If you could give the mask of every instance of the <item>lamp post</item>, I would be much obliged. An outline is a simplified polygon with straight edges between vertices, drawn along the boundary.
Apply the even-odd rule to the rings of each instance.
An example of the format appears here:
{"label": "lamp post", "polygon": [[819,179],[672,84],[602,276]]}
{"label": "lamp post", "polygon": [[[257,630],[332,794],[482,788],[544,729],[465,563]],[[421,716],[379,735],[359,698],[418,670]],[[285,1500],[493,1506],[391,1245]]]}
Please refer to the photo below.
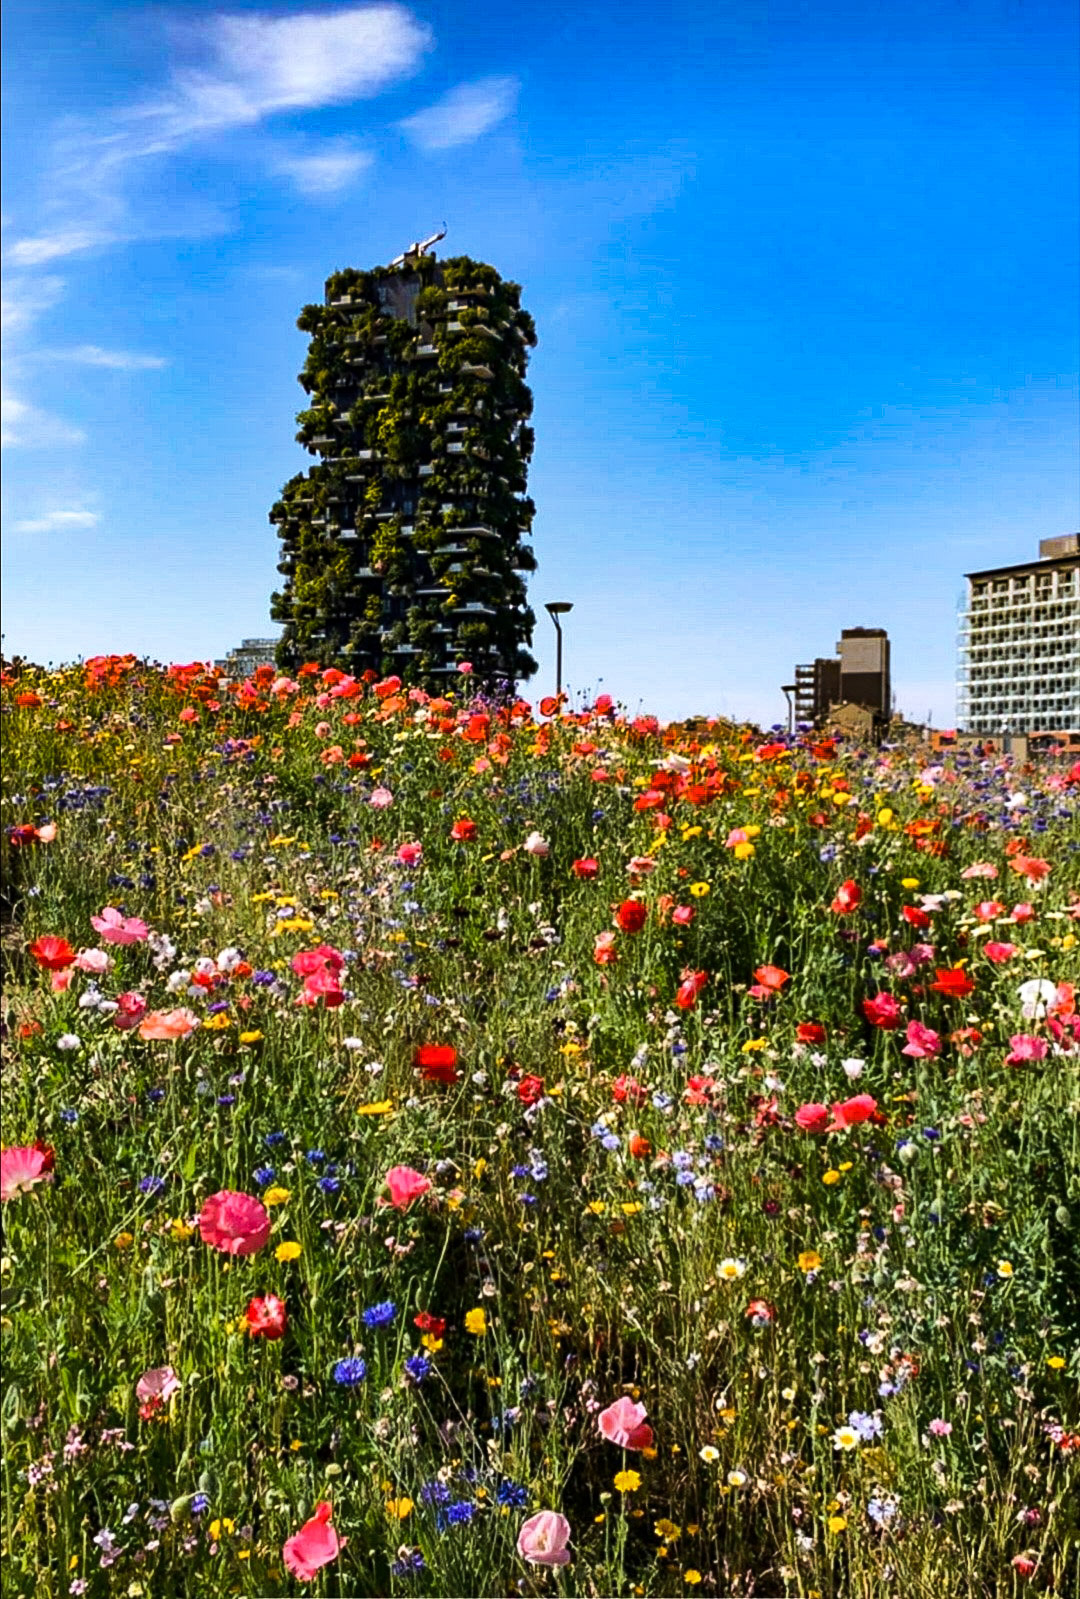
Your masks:
{"label": "lamp post", "polygon": [[562,690],[562,629],[560,621],[560,616],[567,614],[574,608],[571,602],[547,602],[545,607],[552,619],[556,630],[557,640],[556,667],[556,697],[561,696]]}

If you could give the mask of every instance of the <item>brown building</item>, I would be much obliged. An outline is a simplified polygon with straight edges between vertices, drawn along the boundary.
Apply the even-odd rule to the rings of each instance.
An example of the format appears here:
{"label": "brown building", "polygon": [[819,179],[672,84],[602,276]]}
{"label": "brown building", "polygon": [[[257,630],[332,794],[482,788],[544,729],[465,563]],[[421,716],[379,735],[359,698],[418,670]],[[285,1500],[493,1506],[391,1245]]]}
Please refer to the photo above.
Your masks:
{"label": "brown building", "polygon": [[886,630],[871,628],[843,629],[835,658],[818,658],[811,664],[796,666],[795,682],[786,692],[794,691],[794,715],[797,722],[819,723],[824,720],[833,708],[840,705],[854,705],[870,711],[880,723],[887,722],[891,714],[890,646]]}

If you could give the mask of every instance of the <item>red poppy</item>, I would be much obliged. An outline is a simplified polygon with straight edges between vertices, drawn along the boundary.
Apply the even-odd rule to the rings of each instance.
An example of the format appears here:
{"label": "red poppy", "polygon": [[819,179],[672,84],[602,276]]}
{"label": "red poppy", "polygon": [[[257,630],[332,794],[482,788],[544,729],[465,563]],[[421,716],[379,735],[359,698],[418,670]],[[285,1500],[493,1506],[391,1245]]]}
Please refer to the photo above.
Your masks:
{"label": "red poppy", "polygon": [[43,703],[41,697],[32,692],[23,692],[18,695],[15,702],[18,707],[23,708],[39,708]]}
{"label": "red poppy", "polygon": [[854,880],[848,879],[842,885],[831,903],[830,910],[837,915],[847,915],[852,913],[859,907],[862,897],[862,890]]}
{"label": "red poppy", "polygon": [[458,1081],[460,1074],[456,1071],[457,1053],[451,1045],[423,1044],[415,1050],[413,1058],[414,1067],[418,1068],[424,1081],[438,1082],[452,1084]]}
{"label": "red poppy", "polygon": [[647,1098],[647,1089],[634,1077],[622,1074],[613,1081],[612,1088],[613,1098],[619,1103],[629,1102],[638,1106],[644,1103]]}
{"label": "red poppy", "polygon": [[447,1324],[445,1318],[433,1315],[426,1311],[421,1311],[414,1318],[414,1325],[422,1332],[430,1335],[435,1338],[441,1338],[445,1332]]}
{"label": "red poppy", "polygon": [[799,1044],[819,1044],[826,1041],[826,1029],[822,1024],[814,1022],[799,1023],[796,1029],[796,1039]]}
{"label": "red poppy", "polygon": [[796,1125],[805,1131],[813,1133],[820,1133],[826,1130],[828,1122],[828,1109],[825,1105],[818,1103],[806,1103],[797,1110],[794,1117]]}
{"label": "red poppy", "polygon": [[264,1337],[272,1342],[284,1336],[287,1325],[287,1315],[285,1303],[277,1296],[269,1294],[261,1297],[253,1297],[249,1303],[245,1315],[247,1330],[252,1337]]}
{"label": "red poppy", "polygon": [[687,1087],[684,1094],[685,1101],[692,1106],[703,1106],[709,1102],[709,1094],[715,1085],[714,1078],[707,1076],[694,1075],[688,1078]]}
{"label": "red poppy", "polygon": [[901,914],[906,922],[917,929],[924,930],[930,927],[931,919],[927,912],[915,906],[903,906]]}
{"label": "red poppy", "polygon": [[478,743],[485,743],[490,731],[491,721],[490,716],[484,713],[474,713],[469,716],[467,721],[461,730],[462,737],[468,741]]}
{"label": "red poppy", "polygon": [[516,1094],[523,1105],[528,1106],[536,1104],[543,1096],[545,1091],[543,1079],[538,1076],[530,1074],[522,1078],[516,1085]]}
{"label": "red poppy", "polygon": [[936,981],[929,986],[932,990],[953,998],[964,998],[974,991],[976,984],[962,968],[943,969],[937,968],[936,973]]}
{"label": "red poppy", "polygon": [[776,1314],[775,1307],[761,1299],[753,1299],[748,1304],[745,1311],[745,1316],[756,1326],[763,1326],[771,1324],[774,1320]]}
{"label": "red poppy", "polygon": [[663,791],[651,789],[638,796],[633,807],[637,813],[660,808],[664,805],[666,797]]}
{"label": "red poppy", "polygon": [[[401,687],[401,679],[396,676],[392,676],[376,683],[373,692],[379,700],[384,700],[396,694]],[[339,674],[338,680],[339,682],[343,674]],[[324,682],[327,677],[324,673]]]}
{"label": "red poppy", "polygon": [[893,1030],[899,1026],[902,1018],[899,1004],[893,995],[885,991],[862,1001],[863,1014],[871,1024],[883,1030]]}
{"label": "red poppy", "polygon": [[545,696],[540,700],[539,707],[541,715],[548,717],[554,716],[558,711],[561,697],[555,696]]}
{"label": "red poppy", "polygon": [[647,917],[647,906],[643,901],[635,899],[628,899],[620,904],[615,913],[615,921],[619,929],[625,933],[637,933],[644,927]]}
{"label": "red poppy", "polygon": [[852,1126],[858,1125],[874,1117],[877,1110],[877,1103],[872,1095],[862,1094],[840,1103],[834,1103],[832,1110],[834,1119],[826,1130],[831,1131],[845,1130]]}
{"label": "red poppy", "polygon": [[596,877],[599,871],[599,865],[597,860],[593,858],[584,858],[573,861],[572,870],[578,878],[588,880]]}
{"label": "red poppy", "polygon": [[757,968],[754,973],[754,977],[761,986],[772,993],[779,993],[786,983],[790,981],[790,974],[775,965],[764,965]]}
{"label": "red poppy", "polygon": [[469,818],[460,818],[452,825],[450,837],[457,841],[470,841],[475,839],[477,835],[477,824]]}
{"label": "red poppy", "polygon": [[637,1132],[631,1134],[628,1143],[628,1149],[631,1156],[640,1159],[648,1158],[652,1153],[652,1146],[649,1140]]}
{"label": "red poppy", "polygon": [[683,976],[683,980],[675,995],[675,1003],[678,1008],[688,1010],[696,1006],[698,997],[708,981],[708,972],[688,970]]}
{"label": "red poppy", "polygon": [[56,971],[62,970],[73,964],[76,958],[76,952],[66,939],[53,935],[42,935],[29,946],[29,953],[38,965],[45,970]]}

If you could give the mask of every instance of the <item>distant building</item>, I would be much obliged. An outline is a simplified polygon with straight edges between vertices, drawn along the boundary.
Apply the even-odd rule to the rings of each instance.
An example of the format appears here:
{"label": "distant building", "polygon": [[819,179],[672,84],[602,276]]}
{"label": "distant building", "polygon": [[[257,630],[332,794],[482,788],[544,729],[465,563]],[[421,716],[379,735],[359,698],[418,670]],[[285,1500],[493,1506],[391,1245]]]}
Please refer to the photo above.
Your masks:
{"label": "distant building", "polygon": [[870,628],[843,629],[834,658],[818,658],[811,664],[797,666],[795,670],[794,697],[794,714],[797,721],[820,724],[839,706],[854,706],[871,713],[877,723],[888,722],[891,712],[890,645],[886,630]]}
{"label": "distant building", "polygon": [[275,653],[278,646],[278,639],[264,639],[248,638],[242,640],[239,646],[230,651],[225,659],[214,662],[216,666],[225,676],[238,680],[250,676],[258,666],[268,664],[273,665],[275,661]]}
{"label": "distant building", "polygon": [[960,618],[957,714],[959,728],[975,734],[1032,734],[1080,729],[1080,534],[1041,540],[1038,560],[967,574],[967,605]]}

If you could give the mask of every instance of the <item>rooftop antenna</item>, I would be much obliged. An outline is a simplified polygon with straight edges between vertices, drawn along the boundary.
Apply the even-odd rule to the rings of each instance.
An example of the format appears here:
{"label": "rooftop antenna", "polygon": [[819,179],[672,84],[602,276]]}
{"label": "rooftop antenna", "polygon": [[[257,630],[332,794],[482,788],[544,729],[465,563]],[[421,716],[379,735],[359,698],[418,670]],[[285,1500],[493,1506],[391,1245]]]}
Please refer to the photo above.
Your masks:
{"label": "rooftop antenna", "polygon": [[444,221],[440,231],[423,241],[415,241],[399,256],[390,263],[391,267],[401,266],[412,260],[419,259],[438,242],[447,235],[447,226]]}

